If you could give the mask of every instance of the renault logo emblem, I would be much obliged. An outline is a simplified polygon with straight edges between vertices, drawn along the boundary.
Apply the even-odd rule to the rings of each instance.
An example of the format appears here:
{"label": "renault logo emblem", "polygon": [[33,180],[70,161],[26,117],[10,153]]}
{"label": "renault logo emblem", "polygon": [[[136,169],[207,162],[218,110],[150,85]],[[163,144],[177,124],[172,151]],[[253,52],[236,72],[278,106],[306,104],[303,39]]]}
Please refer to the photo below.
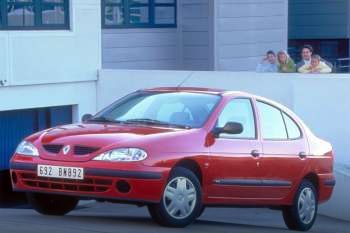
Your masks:
{"label": "renault logo emblem", "polygon": [[66,145],[63,149],[63,154],[66,155],[70,150],[70,145]]}

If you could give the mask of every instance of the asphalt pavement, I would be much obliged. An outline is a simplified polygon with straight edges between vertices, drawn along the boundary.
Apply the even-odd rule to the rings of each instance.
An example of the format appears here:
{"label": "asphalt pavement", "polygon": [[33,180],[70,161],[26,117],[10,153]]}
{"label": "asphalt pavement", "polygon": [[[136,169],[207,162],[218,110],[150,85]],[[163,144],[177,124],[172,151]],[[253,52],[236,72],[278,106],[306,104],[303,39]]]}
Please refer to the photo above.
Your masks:
{"label": "asphalt pavement", "polygon": [[[208,208],[200,218],[193,224],[185,228],[178,229],[161,227],[154,223],[149,216],[146,208],[127,205],[103,203],[88,202],[69,214],[61,217],[40,215],[33,210],[24,206],[21,208],[12,208],[0,209],[0,233],[91,233],[89,232],[114,233],[118,232],[127,233],[180,233],[184,232],[217,233],[225,232],[236,233],[241,233],[259,232],[263,233],[290,232],[285,226],[280,212],[275,210],[263,209],[212,208]],[[313,228],[309,232],[328,233],[346,233],[350,232],[350,222],[347,222],[319,215]]]}

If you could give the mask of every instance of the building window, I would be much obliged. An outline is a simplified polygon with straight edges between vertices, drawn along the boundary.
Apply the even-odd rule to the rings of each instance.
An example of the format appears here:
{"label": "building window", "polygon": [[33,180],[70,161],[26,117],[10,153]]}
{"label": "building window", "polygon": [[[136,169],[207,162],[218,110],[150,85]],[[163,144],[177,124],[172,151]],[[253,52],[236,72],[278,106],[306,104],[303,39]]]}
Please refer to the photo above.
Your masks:
{"label": "building window", "polygon": [[102,0],[102,28],[147,28],[170,27],[176,27],[176,4],[177,0]]}
{"label": "building window", "polygon": [[69,29],[69,0],[0,0],[0,29],[5,30],[10,30],[41,29]]}

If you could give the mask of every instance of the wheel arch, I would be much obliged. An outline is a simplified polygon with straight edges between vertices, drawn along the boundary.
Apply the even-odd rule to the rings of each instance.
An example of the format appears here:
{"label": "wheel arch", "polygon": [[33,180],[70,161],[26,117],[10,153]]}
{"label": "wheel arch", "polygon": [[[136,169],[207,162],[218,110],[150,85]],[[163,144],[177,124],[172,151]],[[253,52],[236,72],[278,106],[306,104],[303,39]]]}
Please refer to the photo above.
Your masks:
{"label": "wheel arch", "polygon": [[309,181],[314,185],[316,190],[319,196],[319,178],[317,174],[313,172],[311,172],[307,174],[303,177],[303,180],[307,180]]}
{"label": "wheel arch", "polygon": [[192,159],[183,159],[176,163],[174,167],[172,168],[171,173],[175,168],[180,167],[185,168],[189,170],[195,174],[195,175],[198,179],[202,187],[203,183],[203,174],[202,170],[200,166],[197,162]]}

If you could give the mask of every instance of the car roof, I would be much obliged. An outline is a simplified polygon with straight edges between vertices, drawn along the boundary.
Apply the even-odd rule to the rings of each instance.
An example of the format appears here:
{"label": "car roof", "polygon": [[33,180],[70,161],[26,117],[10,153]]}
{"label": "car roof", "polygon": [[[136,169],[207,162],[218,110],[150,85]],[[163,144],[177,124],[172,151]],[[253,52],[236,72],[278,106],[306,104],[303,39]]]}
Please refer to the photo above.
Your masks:
{"label": "car roof", "polygon": [[[222,89],[213,88],[197,87],[157,87],[155,88],[143,89],[143,91],[162,92],[186,92],[195,93],[212,94],[231,97],[240,97],[253,98],[260,101],[264,102],[279,108],[284,111],[290,114],[291,112],[292,111],[285,106],[277,102],[267,98],[260,96],[241,91],[233,91]],[[296,115],[292,113],[293,117],[294,116]]]}
{"label": "car roof", "polygon": [[237,91],[230,91],[222,89],[213,88],[193,87],[155,87],[157,88],[142,89],[145,91],[165,92],[188,92],[197,93],[210,94],[235,96],[254,97],[254,95],[245,92]]}

